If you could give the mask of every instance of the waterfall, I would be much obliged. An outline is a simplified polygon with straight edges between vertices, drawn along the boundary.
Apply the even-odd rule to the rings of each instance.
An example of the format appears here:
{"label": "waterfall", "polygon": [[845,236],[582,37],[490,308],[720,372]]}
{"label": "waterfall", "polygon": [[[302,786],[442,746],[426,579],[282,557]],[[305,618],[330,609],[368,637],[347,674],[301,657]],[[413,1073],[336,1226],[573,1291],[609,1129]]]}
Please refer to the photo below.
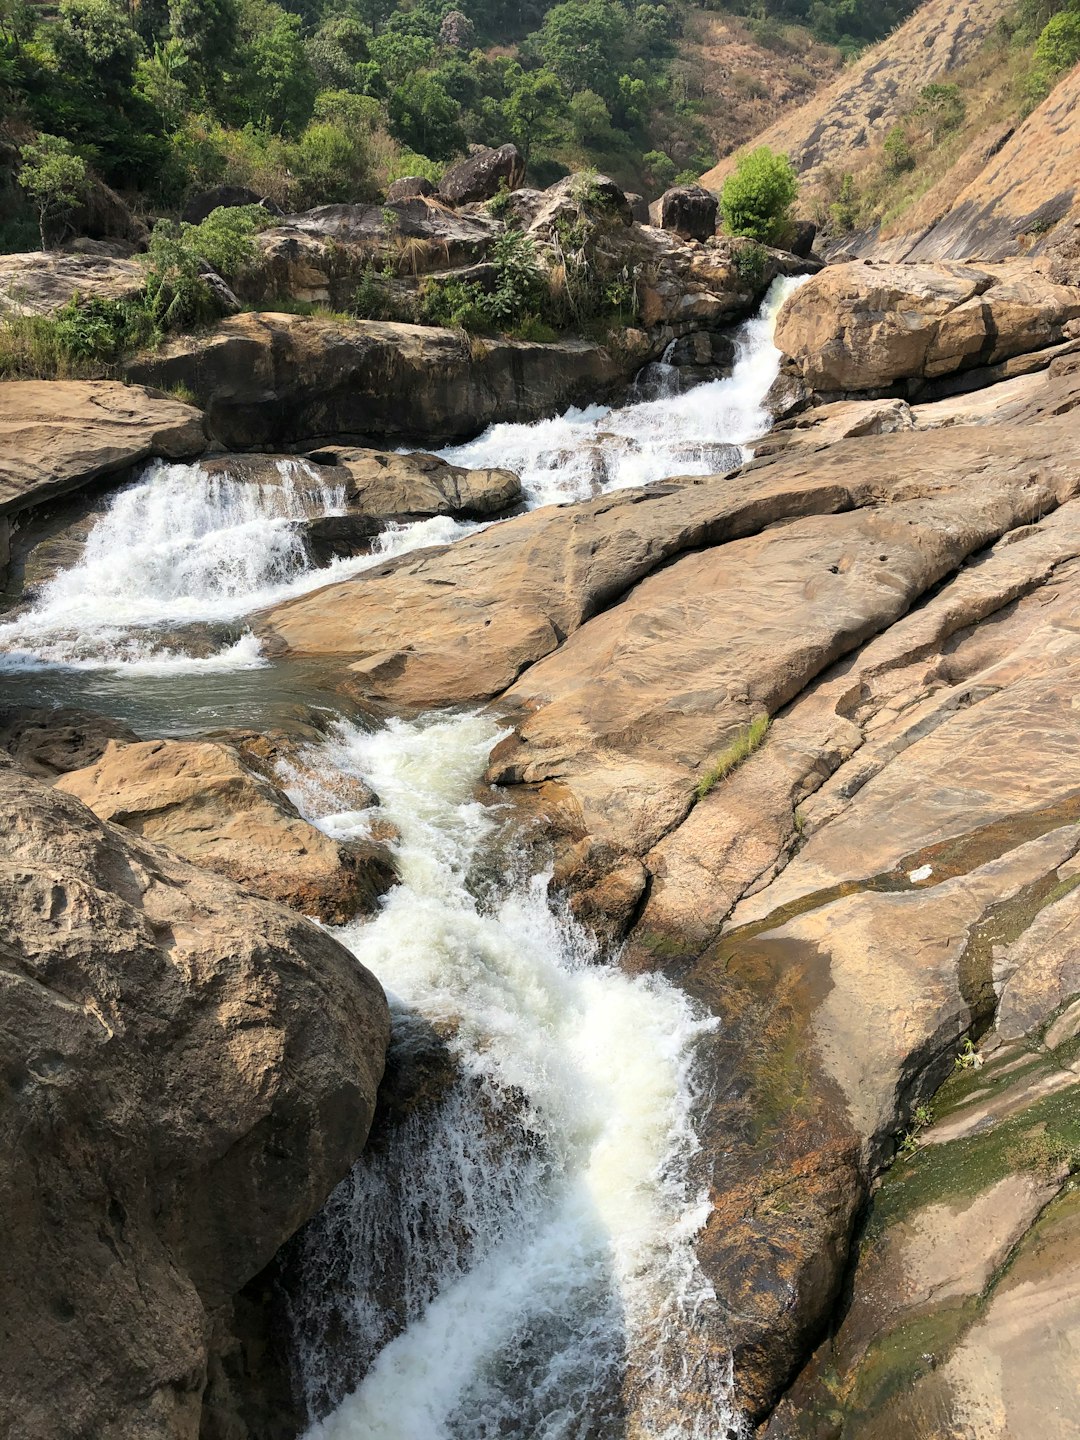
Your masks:
{"label": "waterfall", "polygon": [[344,513],[344,490],[323,485],[317,470],[302,459],[277,461],[278,483],[259,483],[205,470],[200,465],[152,463],[138,481],[117,491],[90,533],[79,560],[47,581],[28,610],[0,626],[0,667],[10,669],[52,664],[85,668],[122,667],[138,674],[262,665],[257,643],[250,634],[213,653],[193,655],[162,644],[160,633],[186,625],[221,625],[240,620],[252,611],[353,574],[423,544],[446,544],[479,528],[440,517],[409,526],[389,525],[365,554],[317,569],[310,564],[300,525],[305,519]]}
{"label": "waterfall", "polygon": [[697,386],[686,392],[617,408],[593,406],[532,424],[495,424],[472,442],[442,450],[443,457],[467,468],[504,467],[519,473],[529,506],[580,501],[602,491],[640,486],[676,475],[711,474],[736,467],[748,457],[747,446],[767,431],[772,420],[762,403],[779,371],[780,355],[772,343],[776,317],[785,298],[804,281],[800,278],[775,280],[757,316],[740,327],[736,340],[736,363],[730,377]]}
{"label": "waterfall", "polygon": [[[398,827],[401,883],[386,899],[381,914],[337,933],[387,987],[401,1044],[418,1024],[442,1033],[459,1066],[459,1080],[435,1107],[407,1121],[387,1148],[376,1145],[334,1196],[302,1243],[302,1282],[292,1301],[303,1388],[314,1412],[310,1440],[610,1440],[633,1432],[652,1439],[713,1440],[734,1427],[727,1362],[695,1337],[715,1314],[715,1299],[696,1262],[693,1242],[709,1206],[692,1181],[697,1042],[714,1027],[660,977],[630,977],[598,956],[595,943],[548,894],[548,875],[524,873],[505,857],[518,853],[506,813],[477,799],[476,784],[499,733],[489,717],[466,716],[392,722],[373,735],[343,723],[307,757],[319,772],[359,774],[380,793],[383,813]],[[289,793],[331,835],[366,834],[366,816],[327,812],[327,787],[296,782]],[[335,1368],[332,1335],[361,1381],[351,1396]],[[679,1397],[695,1364],[693,1414],[679,1413]],[[403,1296],[395,1334],[385,1321],[389,1293]]]}

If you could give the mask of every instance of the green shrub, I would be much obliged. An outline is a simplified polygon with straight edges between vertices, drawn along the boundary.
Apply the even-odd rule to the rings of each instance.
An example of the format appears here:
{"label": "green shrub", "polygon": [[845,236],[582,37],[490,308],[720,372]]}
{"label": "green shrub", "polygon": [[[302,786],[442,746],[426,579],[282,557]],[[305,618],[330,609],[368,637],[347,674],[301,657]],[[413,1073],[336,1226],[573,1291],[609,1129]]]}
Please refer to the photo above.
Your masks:
{"label": "green shrub", "polygon": [[751,240],[735,249],[732,255],[732,261],[738,278],[751,289],[757,289],[763,282],[768,262],[768,250],[757,242]]}
{"label": "green shrub", "polygon": [[1054,16],[1049,20],[1036,42],[1034,54],[1035,70],[1052,77],[1072,68],[1080,58],[1080,14],[1068,10]]}
{"label": "green shrub", "polygon": [[215,297],[202,272],[207,265],[229,280],[255,261],[254,235],[259,228],[271,222],[267,212],[256,206],[218,208],[199,225],[161,221],[152,230],[147,256],[143,257],[146,274],[144,305],[156,330],[164,331],[190,328],[210,321],[219,313]]}
{"label": "green shrub", "polygon": [[740,157],[735,171],[726,180],[721,193],[720,206],[728,233],[740,235],[768,244],[782,244],[791,225],[791,213],[798,187],[796,175],[787,157],[776,154],[765,145]]}
{"label": "green shrub", "polygon": [[943,136],[956,130],[962,125],[966,115],[966,104],[958,86],[951,83],[933,83],[922,88],[920,98],[913,112],[916,117],[929,122],[933,144],[937,143]]}
{"label": "green shrub", "polygon": [[33,205],[37,215],[41,250],[46,251],[50,235],[62,227],[86,190],[87,171],[85,162],[66,139],[51,134],[40,134],[36,142],[22,146],[19,151],[22,162],[17,181]]}
{"label": "green shrub", "polygon": [[528,318],[541,319],[548,291],[532,239],[518,230],[507,230],[494,243],[491,254],[494,282],[489,289],[477,283],[458,280],[429,281],[422,293],[421,303],[422,313],[429,323],[462,328],[468,331],[508,331]]}
{"label": "green shrub", "polygon": [[834,234],[848,234],[857,228],[861,213],[861,203],[853,175],[847,172],[841,179],[836,199],[829,207],[829,227]]}
{"label": "green shrub", "polygon": [[899,124],[892,127],[886,136],[883,146],[883,161],[886,174],[893,178],[915,169],[916,157],[904,126]]}

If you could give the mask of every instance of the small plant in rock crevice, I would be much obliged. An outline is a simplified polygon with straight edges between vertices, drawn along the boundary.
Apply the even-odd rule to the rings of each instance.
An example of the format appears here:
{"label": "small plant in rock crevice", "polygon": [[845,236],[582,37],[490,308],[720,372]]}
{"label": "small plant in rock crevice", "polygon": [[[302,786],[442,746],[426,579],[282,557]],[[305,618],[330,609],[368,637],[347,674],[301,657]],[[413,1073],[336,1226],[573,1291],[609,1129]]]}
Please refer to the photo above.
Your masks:
{"label": "small plant in rock crevice", "polygon": [[700,778],[695,792],[698,800],[704,799],[718,783],[730,774],[763,744],[771,724],[770,716],[759,715],[719,754]]}
{"label": "small plant in rock crevice", "polygon": [[898,1159],[909,1159],[919,1150],[922,1143],[921,1137],[924,1131],[933,1123],[934,1117],[932,1106],[926,1102],[917,1106],[912,1114],[909,1126],[900,1138],[896,1152]]}

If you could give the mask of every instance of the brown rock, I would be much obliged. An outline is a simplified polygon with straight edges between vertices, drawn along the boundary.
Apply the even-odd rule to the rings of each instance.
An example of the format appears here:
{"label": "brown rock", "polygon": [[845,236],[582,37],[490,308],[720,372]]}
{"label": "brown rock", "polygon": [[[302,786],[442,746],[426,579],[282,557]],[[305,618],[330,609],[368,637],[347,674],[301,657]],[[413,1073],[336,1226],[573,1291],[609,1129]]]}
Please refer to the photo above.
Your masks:
{"label": "brown rock", "polygon": [[334,841],[302,818],[281,791],[243,765],[234,748],[212,742],[161,740],[132,744],[110,743],[97,765],[62,776],[57,786],[80,799],[99,815],[241,884],[262,895],[331,923],[341,923],[375,907],[379,895],[396,882],[389,852],[376,843]]}
{"label": "brown rock", "polygon": [[6,1236],[0,1259],[0,1335],[6,1360],[0,1426],[13,1440],[36,1440],[44,1434],[198,1437],[213,1318],[319,1205],[357,1157],[371,1121],[389,1032],[388,1012],[379,985],[347,951],[311,924],[96,818],[74,798],[43,787],[9,765],[0,769],[2,919],[5,1093],[0,1115],[6,1160],[0,1184]]}
{"label": "brown rock", "polygon": [[80,770],[99,760],[112,740],[126,744],[136,742],[140,739],[130,727],[108,716],[71,708],[15,707],[0,712],[0,744],[26,773],[46,781],[74,770]]}
{"label": "brown rock", "polygon": [[199,456],[207,446],[201,414],[191,406],[146,389],[110,381],[0,381],[0,517],[59,497],[102,475],[125,470],[152,457],[184,461]]}
{"label": "brown rock", "polygon": [[525,162],[514,144],[506,144],[496,149],[488,148],[482,149],[451,166],[442,177],[438,191],[440,199],[453,206],[491,199],[502,189],[513,191],[523,184],[525,176]]}
{"label": "brown rock", "polygon": [[420,197],[427,198],[436,195],[436,187],[431,181],[424,177],[410,176],[397,179],[387,188],[386,197],[387,203],[393,203],[398,201]]}
{"label": "brown rock", "polygon": [[777,320],[776,344],[794,360],[808,386],[820,393],[877,390],[915,379],[928,379],[995,362],[1061,342],[1067,324],[1080,315],[1080,289],[1056,285],[1021,261],[1000,268],[963,265],[887,265],[855,262],[826,268],[787,299]]}

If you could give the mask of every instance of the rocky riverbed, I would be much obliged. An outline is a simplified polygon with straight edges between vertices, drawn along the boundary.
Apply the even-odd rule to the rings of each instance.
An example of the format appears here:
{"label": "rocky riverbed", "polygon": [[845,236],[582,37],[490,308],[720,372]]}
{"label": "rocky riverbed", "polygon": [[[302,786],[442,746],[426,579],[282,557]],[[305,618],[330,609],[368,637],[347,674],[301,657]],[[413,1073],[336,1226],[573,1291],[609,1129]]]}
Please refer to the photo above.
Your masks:
{"label": "rocky riverbed", "polygon": [[[132,729],[133,700],[108,719],[10,707],[3,720],[8,827],[11,1137],[17,1234],[4,1284],[20,1295],[42,1234],[51,1236],[39,1298],[7,1309],[23,1436],[76,1412],[86,1433],[286,1437],[329,1415],[323,1435],[478,1436],[483,1414],[522,1437],[558,1413],[593,1415],[595,1436],[919,1437],[1073,1434],[1080,1307],[1074,1258],[1078,999],[1073,933],[1080,761],[1073,720],[1080,539],[1078,292],[1041,264],[834,265],[791,290],[769,335],[750,326],[735,343],[733,377],[595,415],[525,425],[497,370],[549,415],[569,397],[532,385],[526,356],[451,360],[452,336],[370,324],[346,343],[375,374],[441,373],[403,422],[360,386],[329,333],[296,317],[239,316],[199,346],[203,409],[109,382],[0,386],[0,419],[19,449],[0,490],[10,557],[5,676],[59,675],[72,704],[101,667],[231,675],[239,644],[254,670],[321,677],[306,709],[170,735]],[[436,456],[360,448],[348,436],[422,433],[436,446],[497,420],[479,441]],[[341,379],[293,362],[293,330]],[[311,1219],[359,1155],[375,1115],[372,1152]],[[149,456],[166,465],[114,493]],[[723,474],[708,463],[722,445],[738,447]],[[569,469],[585,488],[560,494],[553,479]]]}

